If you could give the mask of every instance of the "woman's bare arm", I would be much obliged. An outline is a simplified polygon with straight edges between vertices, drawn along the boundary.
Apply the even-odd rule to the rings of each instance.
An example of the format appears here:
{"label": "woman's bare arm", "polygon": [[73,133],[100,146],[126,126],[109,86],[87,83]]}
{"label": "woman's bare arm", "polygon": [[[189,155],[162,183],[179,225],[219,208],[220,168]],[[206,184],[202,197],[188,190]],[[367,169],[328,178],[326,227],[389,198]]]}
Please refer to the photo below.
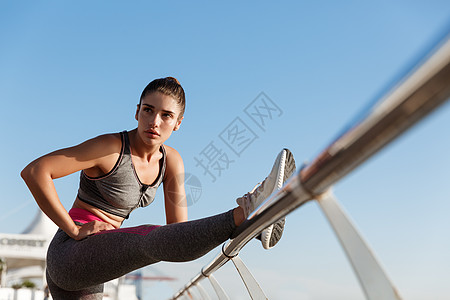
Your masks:
{"label": "woman's bare arm", "polygon": [[167,157],[166,166],[166,170],[164,178],[164,194],[165,202],[166,220],[167,224],[188,221],[187,210],[187,204],[184,183],[184,165],[180,154],[173,148],[166,146]]}
{"label": "woman's bare arm", "polygon": [[92,171],[106,169],[110,163],[117,155],[117,149],[120,151],[120,145],[117,147],[115,140],[118,140],[112,135],[105,135],[87,141],[79,145],[53,152],[37,159],[24,168],[21,175],[42,211],[59,227],[74,239],[81,239],[89,235],[102,230],[113,229],[112,225],[102,222],[92,222],[85,226],[77,226],[72,220],[63,206],[59,198],[54,185],[53,180],[76,172],[82,170],[91,169]]}

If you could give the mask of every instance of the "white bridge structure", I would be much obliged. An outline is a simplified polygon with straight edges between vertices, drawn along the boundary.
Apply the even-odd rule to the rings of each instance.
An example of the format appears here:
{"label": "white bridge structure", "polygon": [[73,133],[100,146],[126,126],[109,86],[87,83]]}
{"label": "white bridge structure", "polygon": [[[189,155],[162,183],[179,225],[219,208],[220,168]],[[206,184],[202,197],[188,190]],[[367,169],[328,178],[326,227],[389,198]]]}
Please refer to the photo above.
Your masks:
{"label": "white bridge structure", "polygon": [[32,222],[29,225],[21,234],[14,234],[0,233],[0,257],[3,262],[0,274],[0,300],[7,299],[36,299],[34,300],[44,299],[44,290],[22,289],[4,288],[6,281],[12,282],[25,279],[38,279],[45,283],[45,273],[46,255],[48,246],[58,227],[52,221],[39,210]]}
{"label": "white bridge structure", "polygon": [[441,42],[390,91],[386,94],[367,112],[365,116],[322,151],[312,162],[301,167],[286,183],[283,188],[266,199],[248,218],[238,229],[237,237],[223,244],[222,252],[216,257],[174,295],[171,299],[193,299],[199,295],[200,299],[211,299],[201,284],[202,280],[208,279],[220,300],[230,299],[212,274],[229,261],[235,265],[252,299],[267,299],[262,289],[240,258],[239,253],[244,246],[266,227],[312,200],[317,201],[335,232],[352,266],[367,299],[401,299],[394,285],[378,262],[374,254],[342,208],[331,190],[333,185],[440,105],[450,97],[450,35],[448,34]]}

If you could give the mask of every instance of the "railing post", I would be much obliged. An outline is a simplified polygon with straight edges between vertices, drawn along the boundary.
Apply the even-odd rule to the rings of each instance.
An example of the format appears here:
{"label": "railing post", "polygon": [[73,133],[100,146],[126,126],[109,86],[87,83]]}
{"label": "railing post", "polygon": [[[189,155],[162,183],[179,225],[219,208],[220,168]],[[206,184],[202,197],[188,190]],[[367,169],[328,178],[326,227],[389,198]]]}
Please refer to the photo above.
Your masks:
{"label": "railing post", "polygon": [[187,295],[186,295],[189,300],[193,300],[197,298],[192,294],[191,289],[192,288],[188,288],[186,292],[187,292]]}
{"label": "railing post", "polygon": [[367,299],[373,300],[377,299],[392,300],[397,300],[401,299],[398,293],[375,257],[373,251],[364,240],[349,218],[339,204],[337,200],[330,189],[316,198],[325,215],[330,223],[341,243],[366,295]]}
{"label": "railing post", "polygon": [[249,293],[251,298],[254,300],[264,300],[268,299],[255,279],[249,270],[244,263],[239,257],[240,256],[236,256],[232,258],[232,262],[233,262],[243,281]]}
{"label": "railing post", "polygon": [[203,287],[200,283],[199,283],[195,284],[195,285],[201,296],[203,300],[210,300],[210,298],[206,292]]}
{"label": "railing post", "polygon": [[210,281],[219,299],[220,300],[229,300],[229,298],[224,290],[212,274],[208,276],[208,278]]}
{"label": "railing post", "polygon": [[183,300],[190,300],[188,296],[186,295],[187,291],[181,295]]}

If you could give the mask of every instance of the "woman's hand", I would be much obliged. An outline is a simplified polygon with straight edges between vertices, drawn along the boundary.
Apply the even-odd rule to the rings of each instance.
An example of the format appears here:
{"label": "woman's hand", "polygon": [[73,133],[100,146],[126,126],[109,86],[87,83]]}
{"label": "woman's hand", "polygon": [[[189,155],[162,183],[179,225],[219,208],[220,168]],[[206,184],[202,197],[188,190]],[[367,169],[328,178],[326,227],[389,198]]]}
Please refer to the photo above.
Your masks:
{"label": "woman's hand", "polygon": [[76,240],[81,240],[89,236],[99,232],[102,231],[110,230],[115,229],[115,227],[108,223],[96,220],[91,222],[83,224],[82,226],[77,226],[78,228],[78,233],[76,234],[72,234],[71,237]]}

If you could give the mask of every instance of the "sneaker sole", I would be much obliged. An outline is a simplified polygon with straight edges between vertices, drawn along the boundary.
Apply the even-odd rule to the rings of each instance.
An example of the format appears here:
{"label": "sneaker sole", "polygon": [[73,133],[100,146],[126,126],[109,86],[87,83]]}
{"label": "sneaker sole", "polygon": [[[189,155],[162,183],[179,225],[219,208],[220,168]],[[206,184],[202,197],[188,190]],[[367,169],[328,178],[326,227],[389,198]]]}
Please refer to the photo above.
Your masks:
{"label": "sneaker sole", "polygon": [[[264,249],[269,249],[275,246],[281,238],[284,230],[285,222],[285,217],[279,220],[262,231],[259,237],[261,240]],[[294,172],[296,168],[294,159],[293,155],[289,149],[284,148],[283,151],[284,152],[281,161],[280,168],[277,180],[277,185],[274,190],[275,191],[281,189],[284,183]]]}

